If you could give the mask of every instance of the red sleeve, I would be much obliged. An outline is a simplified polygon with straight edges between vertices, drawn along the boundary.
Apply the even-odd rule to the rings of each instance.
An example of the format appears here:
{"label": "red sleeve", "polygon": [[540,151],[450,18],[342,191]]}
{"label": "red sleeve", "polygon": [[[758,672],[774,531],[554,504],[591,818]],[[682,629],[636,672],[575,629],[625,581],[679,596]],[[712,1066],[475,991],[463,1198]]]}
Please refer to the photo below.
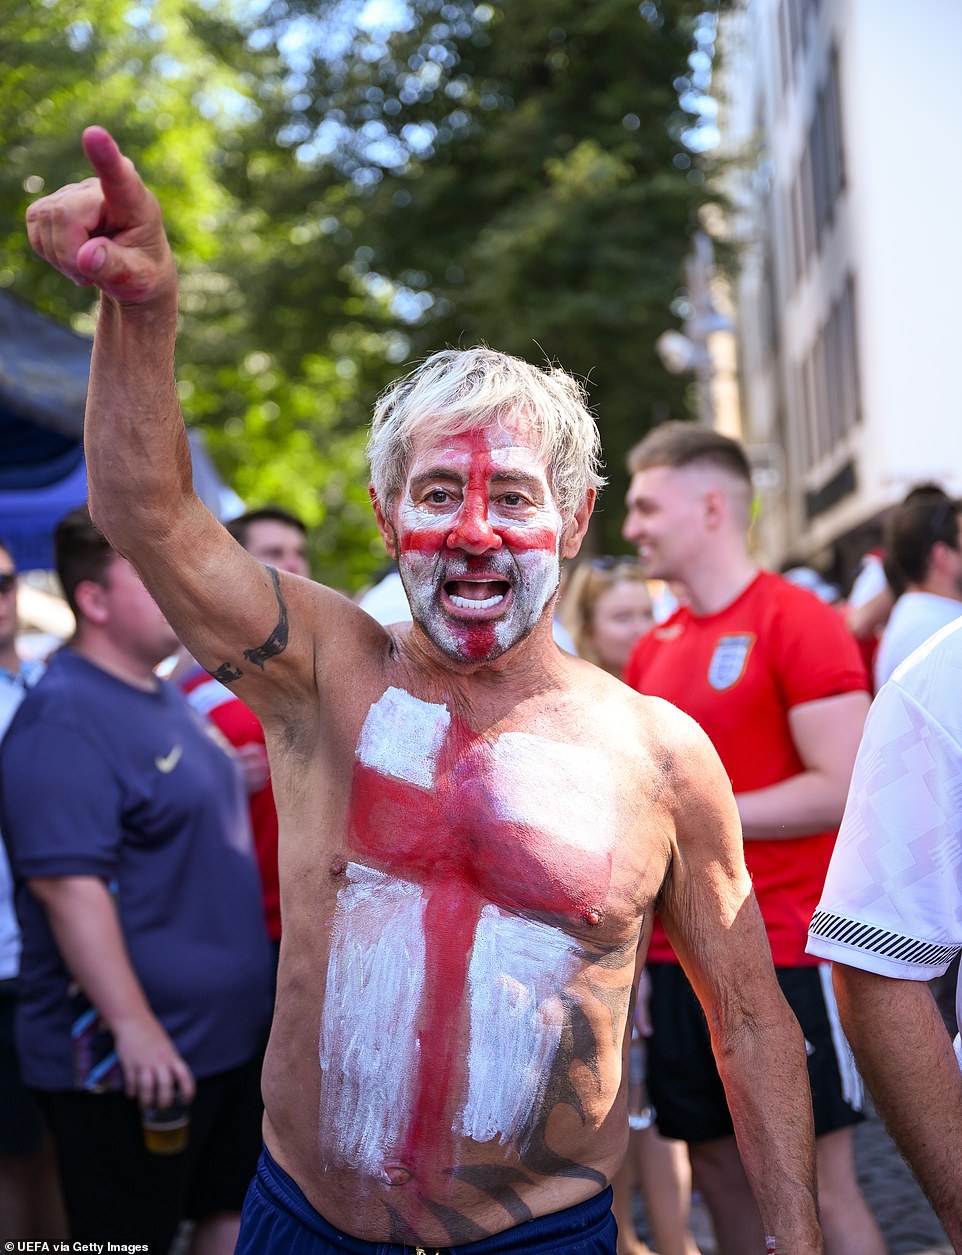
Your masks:
{"label": "red sleeve", "polygon": [[785,583],[778,601],[777,622],[771,625],[768,642],[787,708],[849,692],[870,692],[870,682],[859,648],[840,613],[806,590]]}

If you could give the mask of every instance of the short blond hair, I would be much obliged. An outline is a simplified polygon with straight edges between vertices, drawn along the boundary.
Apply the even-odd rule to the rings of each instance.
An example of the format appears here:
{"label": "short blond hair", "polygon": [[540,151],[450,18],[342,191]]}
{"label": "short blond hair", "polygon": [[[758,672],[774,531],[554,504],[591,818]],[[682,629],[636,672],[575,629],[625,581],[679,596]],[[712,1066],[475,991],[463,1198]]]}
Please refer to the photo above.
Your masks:
{"label": "short blond hair", "polygon": [[570,522],[590,491],[602,488],[600,441],[596,421],[588,408],[584,389],[574,377],[555,365],[540,369],[519,358],[481,346],[465,350],[446,350],[434,353],[409,374],[391,384],[377,399],[367,447],[374,495],[388,509],[402,491],[415,437],[431,440],[464,433],[495,421],[506,423],[521,417],[536,437],[538,450],[544,459],[555,499],[564,522]]}

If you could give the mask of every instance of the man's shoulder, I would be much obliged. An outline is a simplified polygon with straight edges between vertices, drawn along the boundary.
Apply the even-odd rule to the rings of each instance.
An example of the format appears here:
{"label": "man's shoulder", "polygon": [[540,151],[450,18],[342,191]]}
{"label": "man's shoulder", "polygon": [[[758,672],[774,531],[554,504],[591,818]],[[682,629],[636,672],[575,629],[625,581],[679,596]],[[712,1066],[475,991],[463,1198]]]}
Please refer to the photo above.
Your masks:
{"label": "man's shoulder", "polygon": [[[883,644],[897,641],[902,648],[905,642],[914,641],[920,643],[936,632],[952,623],[962,615],[962,601],[930,593],[908,591],[897,599],[883,633]],[[914,643],[908,652],[914,652]]]}
{"label": "man's shoulder", "polygon": [[828,625],[844,627],[844,619],[836,607],[823,600],[810,589],[797,584],[774,572],[761,571],[752,589],[758,613],[776,618],[798,619],[804,624]]}
{"label": "man's shoulder", "polygon": [[958,694],[962,685],[962,617],[940,629],[894,671],[891,683],[918,706],[923,708],[934,719],[962,741],[962,713],[959,709]]}

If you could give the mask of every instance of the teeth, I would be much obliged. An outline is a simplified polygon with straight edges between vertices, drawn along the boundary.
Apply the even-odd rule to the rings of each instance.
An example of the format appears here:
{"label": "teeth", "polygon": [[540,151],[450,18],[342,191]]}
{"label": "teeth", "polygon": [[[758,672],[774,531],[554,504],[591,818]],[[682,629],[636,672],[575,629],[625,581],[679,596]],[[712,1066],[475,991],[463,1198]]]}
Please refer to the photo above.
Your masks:
{"label": "teeth", "polygon": [[491,597],[483,599],[471,599],[452,594],[449,598],[452,604],[459,608],[468,609],[486,609],[494,606],[501,602],[504,598],[502,594],[497,594]]}

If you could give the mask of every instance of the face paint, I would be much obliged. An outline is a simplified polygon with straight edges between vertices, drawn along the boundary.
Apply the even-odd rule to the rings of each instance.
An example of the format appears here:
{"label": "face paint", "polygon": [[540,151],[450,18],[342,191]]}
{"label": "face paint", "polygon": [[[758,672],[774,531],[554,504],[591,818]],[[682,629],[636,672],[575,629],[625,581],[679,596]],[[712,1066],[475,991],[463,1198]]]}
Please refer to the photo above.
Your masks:
{"label": "face paint", "polygon": [[350,814],[351,845],[375,867],[352,863],[338,898],[321,1036],[322,1122],[335,1133],[338,1158],[398,1187],[415,1178],[439,1188],[449,1187],[455,1136],[520,1145],[541,1116],[544,1087],[563,1038],[565,989],[581,965],[579,942],[565,929],[599,922],[610,886],[615,786],[602,756],[528,734],[504,734],[491,745],[442,707],[391,688],[371,709],[358,741]]}
{"label": "face paint", "polygon": [[451,438],[442,446],[416,450],[397,517],[400,574],[411,605],[413,617],[442,652],[456,661],[487,661],[497,657],[526,636],[541,617],[559,582],[562,520],[552,497],[541,458],[520,434],[494,426]]}

